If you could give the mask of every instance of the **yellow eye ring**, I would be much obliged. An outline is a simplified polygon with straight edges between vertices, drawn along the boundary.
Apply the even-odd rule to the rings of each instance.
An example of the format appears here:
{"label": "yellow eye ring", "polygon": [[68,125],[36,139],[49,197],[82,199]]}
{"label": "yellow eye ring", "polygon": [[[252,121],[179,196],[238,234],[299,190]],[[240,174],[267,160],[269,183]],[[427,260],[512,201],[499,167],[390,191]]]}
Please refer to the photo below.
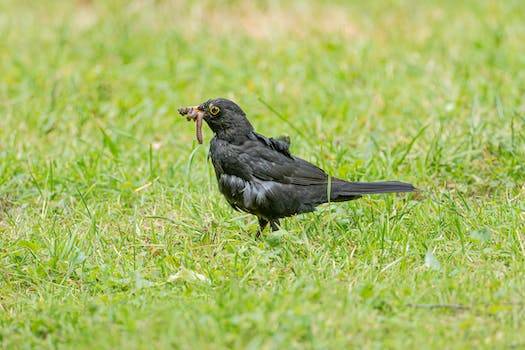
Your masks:
{"label": "yellow eye ring", "polygon": [[216,106],[211,106],[210,109],[210,113],[214,116],[218,115],[220,111],[220,108]]}

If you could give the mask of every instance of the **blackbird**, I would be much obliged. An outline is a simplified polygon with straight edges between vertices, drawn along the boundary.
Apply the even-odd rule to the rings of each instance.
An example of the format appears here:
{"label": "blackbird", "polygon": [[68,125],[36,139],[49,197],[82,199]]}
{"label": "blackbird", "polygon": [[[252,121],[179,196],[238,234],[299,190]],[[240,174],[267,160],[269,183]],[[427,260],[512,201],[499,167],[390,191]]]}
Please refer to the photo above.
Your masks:
{"label": "blackbird", "polygon": [[278,230],[281,218],[314,211],[318,205],[329,202],[339,202],[353,200],[367,194],[410,192],[416,190],[413,185],[397,181],[375,182],[371,183],[361,182],[350,182],[330,176],[320,168],[298,157],[293,156],[289,150],[290,140],[283,137],[278,138],[266,137],[256,132],[241,108],[235,102],[222,98],[217,98],[205,102],[197,106],[180,108],[179,113],[188,119],[196,121],[196,135],[198,142],[202,144],[202,119],[206,122],[214,133],[210,146],[209,155],[213,164],[220,191],[234,209],[250,213],[258,217],[259,226],[257,238],[269,223],[272,230]]}

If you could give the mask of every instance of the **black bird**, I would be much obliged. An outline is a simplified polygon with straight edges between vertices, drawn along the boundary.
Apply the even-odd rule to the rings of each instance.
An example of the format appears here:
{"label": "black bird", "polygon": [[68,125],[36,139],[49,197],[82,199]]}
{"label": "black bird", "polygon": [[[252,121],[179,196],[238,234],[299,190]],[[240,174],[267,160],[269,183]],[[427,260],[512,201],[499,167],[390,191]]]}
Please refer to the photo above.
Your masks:
{"label": "black bird", "polygon": [[202,143],[202,119],[206,122],[215,134],[211,141],[209,154],[214,167],[220,191],[234,209],[244,211],[257,216],[259,223],[257,238],[269,223],[273,231],[278,230],[281,218],[314,211],[318,205],[328,202],[338,202],[356,199],[366,194],[409,192],[416,190],[411,184],[394,181],[367,183],[361,182],[350,182],[332,177],[316,166],[290,154],[289,147],[290,143],[288,138],[268,138],[256,132],[243,111],[236,103],[224,98],[217,98],[192,107],[179,108],[179,113],[188,119],[196,121],[196,135],[199,143]]}

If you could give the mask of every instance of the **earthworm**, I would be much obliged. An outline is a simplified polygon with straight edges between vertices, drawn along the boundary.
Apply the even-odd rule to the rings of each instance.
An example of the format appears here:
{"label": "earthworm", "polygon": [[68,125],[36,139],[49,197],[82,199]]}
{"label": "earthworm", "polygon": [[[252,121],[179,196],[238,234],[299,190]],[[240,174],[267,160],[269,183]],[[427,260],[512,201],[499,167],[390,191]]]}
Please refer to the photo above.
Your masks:
{"label": "earthworm", "polygon": [[203,112],[198,110],[196,107],[183,107],[178,109],[179,114],[183,115],[181,116],[186,116],[187,121],[194,120],[196,124],[196,135],[197,141],[201,144],[203,143],[202,128],[202,126]]}
{"label": "earthworm", "polygon": [[202,129],[202,114],[200,113],[198,113],[195,119],[196,125],[196,137],[198,141],[199,144],[202,144],[203,142]]}

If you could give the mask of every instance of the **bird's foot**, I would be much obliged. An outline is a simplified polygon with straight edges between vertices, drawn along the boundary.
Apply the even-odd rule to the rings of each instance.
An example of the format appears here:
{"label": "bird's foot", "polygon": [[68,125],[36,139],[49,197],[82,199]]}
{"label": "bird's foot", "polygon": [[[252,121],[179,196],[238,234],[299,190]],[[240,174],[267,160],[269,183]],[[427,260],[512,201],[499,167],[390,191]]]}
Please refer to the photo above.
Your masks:
{"label": "bird's foot", "polygon": [[256,239],[259,239],[263,231],[268,224],[268,220],[267,220],[263,218],[258,217],[259,227],[256,234]]}

